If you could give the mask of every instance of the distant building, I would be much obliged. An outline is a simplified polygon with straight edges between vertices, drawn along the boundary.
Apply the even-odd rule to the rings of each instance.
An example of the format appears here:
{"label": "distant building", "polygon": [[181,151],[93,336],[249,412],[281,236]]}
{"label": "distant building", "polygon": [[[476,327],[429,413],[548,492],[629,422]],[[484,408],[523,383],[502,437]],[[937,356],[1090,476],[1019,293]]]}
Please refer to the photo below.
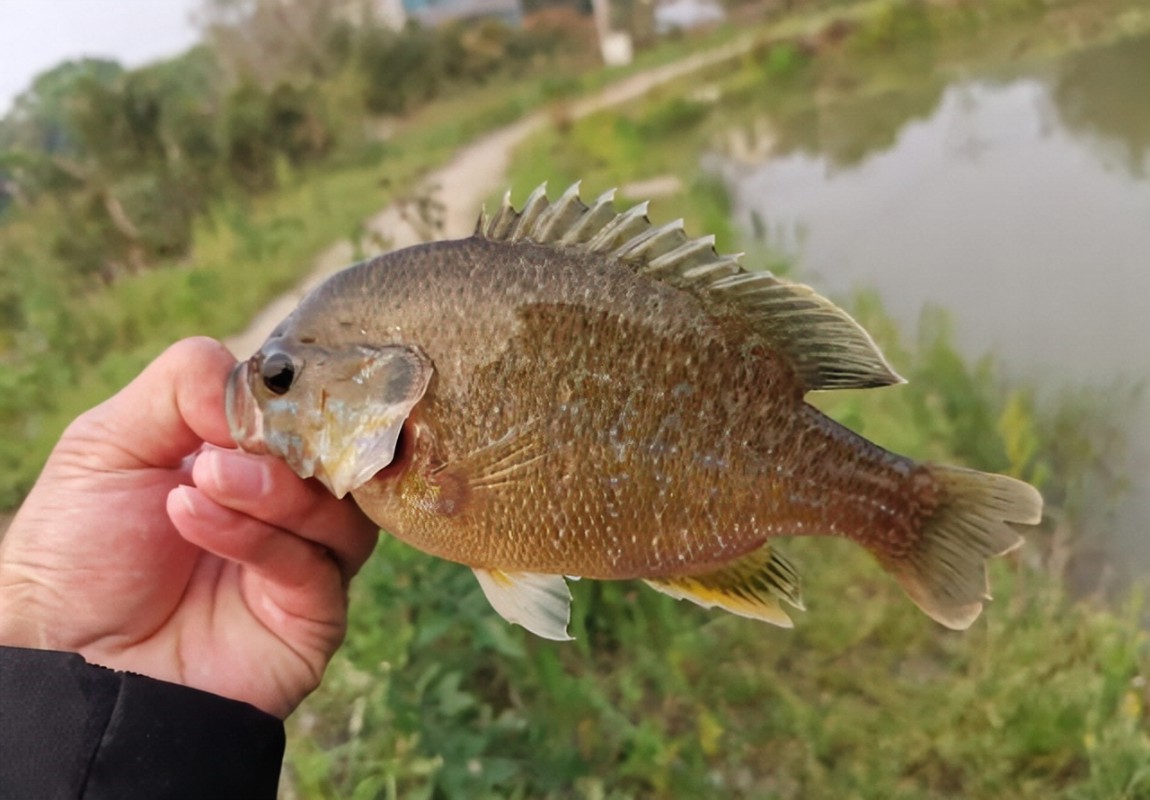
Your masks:
{"label": "distant building", "polygon": [[496,19],[513,26],[519,26],[522,21],[522,6],[520,0],[402,0],[407,17],[414,20],[427,27],[434,27],[447,23],[462,20]]}
{"label": "distant building", "polygon": [[609,66],[622,66],[630,64],[633,59],[633,47],[632,38],[629,33],[621,31],[611,31],[600,37],[600,52],[604,63]]}
{"label": "distant building", "polygon": [[662,34],[677,30],[689,30],[721,23],[726,17],[726,13],[722,5],[716,0],[664,0],[656,5],[654,15],[656,32]]}

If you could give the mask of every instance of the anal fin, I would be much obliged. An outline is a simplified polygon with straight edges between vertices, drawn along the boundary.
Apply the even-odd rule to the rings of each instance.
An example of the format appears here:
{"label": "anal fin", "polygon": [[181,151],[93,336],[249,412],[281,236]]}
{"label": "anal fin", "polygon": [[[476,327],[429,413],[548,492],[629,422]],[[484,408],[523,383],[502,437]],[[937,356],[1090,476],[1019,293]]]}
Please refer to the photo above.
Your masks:
{"label": "anal fin", "polygon": [[477,568],[472,569],[489,602],[496,611],[508,621],[520,625],[542,638],[559,641],[567,641],[572,639],[567,630],[570,614],[571,596],[563,576],[521,572],[507,572]]}
{"label": "anal fin", "polygon": [[794,627],[790,617],[782,608],[781,601],[803,611],[799,576],[791,564],[769,545],[765,546],[722,568],[705,574],[644,579],[649,586],[672,597],[689,600],[705,608],[719,607],[738,615],[761,620],[786,628]]}

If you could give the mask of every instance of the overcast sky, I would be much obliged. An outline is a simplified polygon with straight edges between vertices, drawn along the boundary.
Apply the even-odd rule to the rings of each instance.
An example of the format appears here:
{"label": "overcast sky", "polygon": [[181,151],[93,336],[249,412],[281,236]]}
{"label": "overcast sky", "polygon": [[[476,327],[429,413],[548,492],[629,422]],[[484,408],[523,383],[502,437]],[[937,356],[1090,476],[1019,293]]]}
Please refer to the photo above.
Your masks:
{"label": "overcast sky", "polygon": [[25,89],[35,75],[66,59],[89,56],[114,58],[127,66],[136,66],[188,49],[196,40],[196,32],[188,19],[190,11],[198,5],[198,0],[0,0],[0,115],[8,111],[13,98]]}

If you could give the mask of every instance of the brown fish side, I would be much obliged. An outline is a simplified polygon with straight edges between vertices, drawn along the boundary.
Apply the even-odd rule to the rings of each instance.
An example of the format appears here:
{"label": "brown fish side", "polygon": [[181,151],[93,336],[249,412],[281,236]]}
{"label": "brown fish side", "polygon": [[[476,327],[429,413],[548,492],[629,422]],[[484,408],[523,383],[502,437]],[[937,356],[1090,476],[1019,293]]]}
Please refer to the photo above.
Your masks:
{"label": "brown fish side", "polygon": [[[387,470],[353,494],[385,528],[423,550],[473,566],[607,579],[699,574],[758,548],[770,535],[849,535],[888,550],[896,548],[921,526],[923,498],[930,503],[930,487],[915,485],[913,465],[842,428],[802,401],[794,374],[770,349],[727,342],[719,330],[667,324],[662,316],[632,321],[559,304],[534,304],[519,313],[520,328],[495,359],[471,372],[466,393],[444,390],[449,378],[438,376],[405,429],[412,460]],[[466,330],[458,338],[481,342],[488,339],[480,330]]]}
{"label": "brown fish side", "polygon": [[[565,636],[566,601],[561,575],[607,579],[642,578],[666,593],[786,625],[778,600],[801,606],[797,575],[773,548],[776,536],[841,535],[869,549],[926,612],[951,628],[970,625],[986,595],[984,561],[1020,541],[1010,523],[1037,522],[1041,501],[1032,488],[1008,478],[921,464],[886,451],[827,418],[802,399],[809,390],[885,385],[899,381],[855,321],[808,288],[740,269],[733,259],[716,256],[708,240],[689,240],[676,225],[652,228],[640,208],[617,216],[604,198],[587,208],[571,190],[553,204],[537,191],[521,213],[506,205],[470,239],[409,248],[351,268],[319,287],[273,334],[243,377],[262,414],[242,430],[261,426],[269,450],[293,460],[303,441],[325,437],[300,422],[307,408],[322,407],[319,421],[336,413],[311,397],[329,397],[333,376],[323,365],[363,350],[377,365],[425,360],[433,375],[417,402],[389,404],[386,397],[417,397],[424,385],[385,386],[387,367],[366,369],[340,397],[361,391],[407,413],[389,465],[351,491],[362,508],[386,530],[426,552],[471,565],[499,613],[553,639]],[[259,380],[273,359],[292,359],[294,383],[271,398]],[[312,446],[320,462],[333,444]]]}

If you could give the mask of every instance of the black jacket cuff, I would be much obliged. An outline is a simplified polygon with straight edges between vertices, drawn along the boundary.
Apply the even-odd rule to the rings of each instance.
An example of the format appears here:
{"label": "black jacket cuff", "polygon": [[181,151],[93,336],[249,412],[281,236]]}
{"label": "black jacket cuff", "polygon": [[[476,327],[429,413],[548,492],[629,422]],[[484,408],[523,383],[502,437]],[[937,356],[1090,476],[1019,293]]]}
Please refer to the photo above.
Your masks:
{"label": "black jacket cuff", "polygon": [[248,704],[176,684],[92,665],[75,653],[0,647],[0,797],[10,800],[61,798],[92,800],[132,798],[275,798],[284,748],[284,729],[281,720]]}

